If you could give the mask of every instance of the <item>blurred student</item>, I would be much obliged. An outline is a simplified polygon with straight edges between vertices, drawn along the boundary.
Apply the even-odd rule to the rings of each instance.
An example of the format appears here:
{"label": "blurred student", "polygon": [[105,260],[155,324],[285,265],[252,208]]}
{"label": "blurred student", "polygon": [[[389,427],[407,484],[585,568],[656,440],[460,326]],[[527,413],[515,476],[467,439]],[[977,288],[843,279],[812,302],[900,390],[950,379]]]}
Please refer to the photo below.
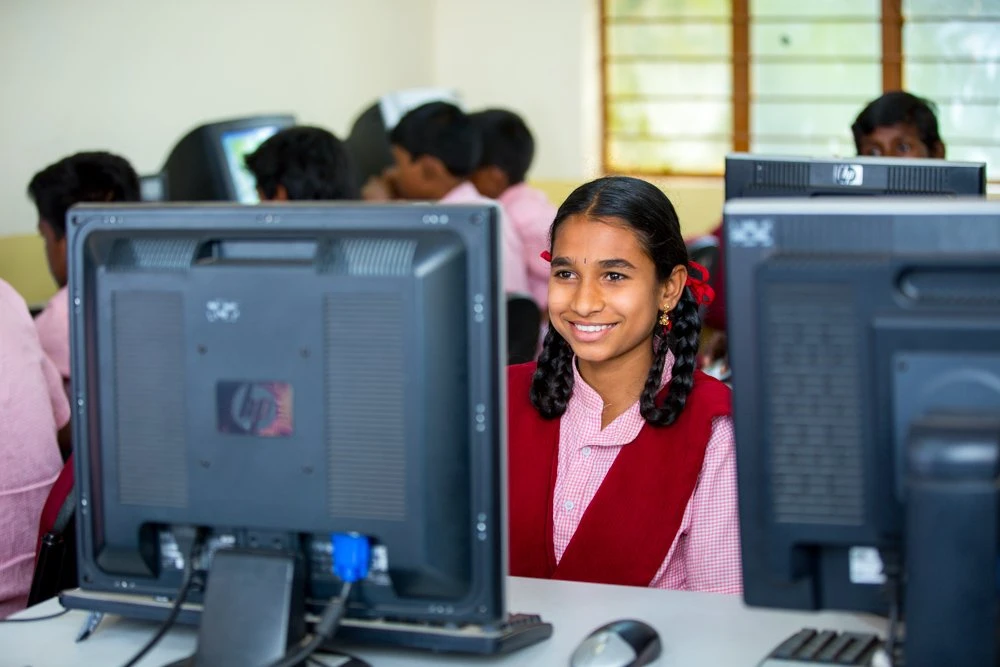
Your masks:
{"label": "blurred student", "polygon": [[256,180],[258,195],[264,201],[339,200],[357,198],[353,165],[343,143],[332,133],[322,128],[305,126],[296,126],[280,131],[266,140],[252,153],[245,157],[245,164]]}
{"label": "blurred student", "polygon": [[524,120],[512,111],[493,109],[469,115],[481,136],[483,148],[478,167],[472,173],[470,179],[480,193],[500,202],[524,249],[528,284],[531,296],[542,310],[546,309],[550,266],[539,256],[548,246],[548,231],[555,217],[556,209],[543,192],[526,184],[525,179],[534,157],[534,139]]}

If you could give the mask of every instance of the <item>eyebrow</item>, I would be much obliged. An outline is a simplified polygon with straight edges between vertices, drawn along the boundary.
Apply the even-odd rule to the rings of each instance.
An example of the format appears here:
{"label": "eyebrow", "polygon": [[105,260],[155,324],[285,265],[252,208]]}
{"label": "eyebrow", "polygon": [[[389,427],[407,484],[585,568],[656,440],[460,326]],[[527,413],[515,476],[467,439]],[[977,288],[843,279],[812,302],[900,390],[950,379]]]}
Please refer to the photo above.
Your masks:
{"label": "eyebrow", "polygon": [[[597,264],[601,269],[635,269],[636,267],[626,259],[620,258],[612,258],[598,261]],[[573,266],[574,262],[570,258],[563,256],[557,256],[552,259],[551,266],[561,268]]]}

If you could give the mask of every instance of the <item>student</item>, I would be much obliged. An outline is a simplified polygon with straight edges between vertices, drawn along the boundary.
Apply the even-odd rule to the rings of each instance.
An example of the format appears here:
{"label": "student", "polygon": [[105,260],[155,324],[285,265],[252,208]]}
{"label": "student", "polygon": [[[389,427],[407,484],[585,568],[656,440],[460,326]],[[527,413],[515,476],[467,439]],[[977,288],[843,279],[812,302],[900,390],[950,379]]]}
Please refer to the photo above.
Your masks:
{"label": "student", "polygon": [[509,504],[511,571],[512,575],[739,594],[741,583],[735,462],[729,388],[694,369],[700,329],[699,304],[712,299],[701,267],[690,264],[674,207],[658,187],[631,177],[605,177],[578,187],[559,208],[551,229],[551,273],[547,314],[551,323],[539,362],[511,367],[508,375]]}
{"label": "student", "polygon": [[357,198],[354,172],[350,159],[342,142],[333,134],[321,127],[297,126],[280,131],[265,141],[252,153],[245,157],[245,164],[256,179],[258,195],[262,201],[339,200]]}
{"label": "student", "polygon": [[556,209],[543,192],[524,183],[534,155],[534,142],[531,132],[521,117],[507,110],[495,109],[472,114],[470,118],[482,137],[483,151],[478,166],[469,178],[480,193],[500,202],[524,249],[528,283],[532,298],[544,310],[547,300],[549,266],[538,254],[548,246],[548,230],[555,216]]}
{"label": "student", "polygon": [[860,113],[851,127],[858,155],[899,157],[908,158],[945,158],[945,145],[939,133],[937,119],[930,101],[903,91],[894,91],[885,94],[868,104]]}
{"label": "student", "polygon": [[42,347],[66,382],[70,376],[69,323],[67,287],[66,215],[72,205],[83,202],[134,202],[140,199],[139,178],[132,166],[123,158],[106,152],[86,152],[72,155],[51,165],[34,175],[28,187],[28,194],[35,204],[38,215],[38,230],[44,241],[49,268],[59,290],[35,320]]}
{"label": "student", "polygon": [[[939,133],[937,119],[930,101],[902,91],[893,91],[885,94],[868,104],[860,113],[851,127],[857,152],[860,156],[883,156],[907,158],[934,158],[943,159],[945,155],[945,145]],[[701,363],[706,366],[727,356],[726,319],[724,284],[725,259],[721,225],[713,233],[720,241],[720,253],[716,262],[716,281],[717,299],[708,309],[705,318],[705,324],[714,330],[704,345],[701,356]]]}
{"label": "student", "polygon": [[32,579],[40,512],[48,494],[63,465],[57,442],[56,432],[69,421],[70,410],[59,373],[43,351],[25,302],[9,284],[0,279],[0,619],[25,607]]}
{"label": "student", "polygon": [[[374,179],[366,184],[363,194],[366,199],[386,199],[392,197],[410,200],[436,200],[442,203],[467,204],[496,203],[480,194],[468,179],[478,164],[481,151],[481,140],[469,117],[456,106],[443,102],[431,102],[408,112],[390,132],[391,151],[395,162],[380,179]],[[528,287],[523,246],[514,230],[508,222],[502,208],[498,207],[502,242],[504,288],[507,293],[528,294]]]}

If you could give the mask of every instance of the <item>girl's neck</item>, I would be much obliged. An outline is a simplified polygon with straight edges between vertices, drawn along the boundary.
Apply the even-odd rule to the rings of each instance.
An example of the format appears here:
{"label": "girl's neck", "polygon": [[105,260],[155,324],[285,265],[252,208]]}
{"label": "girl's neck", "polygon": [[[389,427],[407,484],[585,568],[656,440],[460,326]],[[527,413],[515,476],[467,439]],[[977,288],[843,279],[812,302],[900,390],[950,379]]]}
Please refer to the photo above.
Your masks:
{"label": "girl's neck", "polygon": [[632,352],[617,358],[601,362],[590,362],[577,358],[577,367],[582,378],[601,398],[605,406],[602,415],[602,429],[622,414],[641,397],[653,360],[652,343],[638,346]]}

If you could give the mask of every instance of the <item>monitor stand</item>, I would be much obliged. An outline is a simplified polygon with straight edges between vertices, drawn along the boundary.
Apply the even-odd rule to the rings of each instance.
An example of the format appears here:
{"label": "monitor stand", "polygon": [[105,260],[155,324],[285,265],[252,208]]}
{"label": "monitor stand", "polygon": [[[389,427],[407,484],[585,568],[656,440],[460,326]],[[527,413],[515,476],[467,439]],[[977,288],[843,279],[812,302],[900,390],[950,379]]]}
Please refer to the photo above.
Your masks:
{"label": "monitor stand", "polygon": [[967,667],[996,667],[1000,653],[998,642],[1000,626],[1000,599],[998,595],[998,565],[1000,453],[1000,418],[994,415],[931,415],[915,421],[910,430],[907,451],[906,523],[904,607],[906,623],[904,647],[906,667],[939,667],[946,664]]}
{"label": "monitor stand", "polygon": [[299,643],[306,633],[305,618],[303,565],[301,557],[288,552],[232,549],[216,551],[212,561],[201,616],[196,651],[193,656],[174,663],[169,667],[244,667],[257,664],[268,664],[283,657],[289,648]]}

